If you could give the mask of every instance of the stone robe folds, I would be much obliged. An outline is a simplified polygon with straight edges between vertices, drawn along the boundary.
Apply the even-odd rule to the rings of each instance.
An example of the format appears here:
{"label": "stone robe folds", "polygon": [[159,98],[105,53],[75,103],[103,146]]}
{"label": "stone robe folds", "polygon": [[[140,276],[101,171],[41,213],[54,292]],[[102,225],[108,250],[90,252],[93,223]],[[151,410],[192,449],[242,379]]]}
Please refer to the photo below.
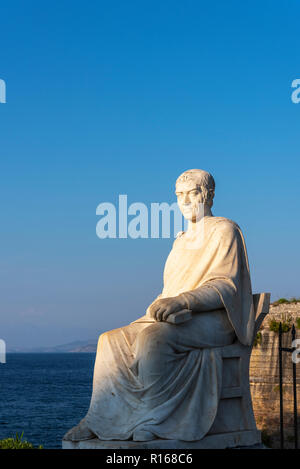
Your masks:
{"label": "stone robe folds", "polygon": [[[175,439],[190,441],[200,440],[207,434],[215,419],[222,385],[222,359],[219,347],[232,343],[236,336],[244,345],[250,345],[254,327],[254,313],[247,255],[243,236],[238,226],[228,219],[219,217],[206,217],[198,223],[201,230],[196,232],[193,240],[185,233],[176,239],[165,266],[164,275],[164,287],[160,298],[172,297],[183,294],[190,303],[198,306],[190,321],[177,325],[155,321],[146,315],[127,326],[102,334],[99,339],[94,372],[92,400],[84,422],[101,440],[128,440],[142,431],[150,432],[158,438]],[[210,301],[213,308],[206,308]]]}

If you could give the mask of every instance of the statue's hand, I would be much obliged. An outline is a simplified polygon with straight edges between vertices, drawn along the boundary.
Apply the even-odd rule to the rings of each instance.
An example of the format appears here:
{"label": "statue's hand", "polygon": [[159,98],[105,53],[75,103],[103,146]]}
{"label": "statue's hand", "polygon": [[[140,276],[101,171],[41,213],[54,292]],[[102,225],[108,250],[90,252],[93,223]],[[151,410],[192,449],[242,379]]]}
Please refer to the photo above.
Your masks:
{"label": "statue's hand", "polygon": [[155,301],[148,307],[147,312],[150,316],[157,321],[166,321],[167,317],[171,314],[177,312],[181,310],[186,309],[186,303],[183,297],[178,296],[174,297],[159,299]]}

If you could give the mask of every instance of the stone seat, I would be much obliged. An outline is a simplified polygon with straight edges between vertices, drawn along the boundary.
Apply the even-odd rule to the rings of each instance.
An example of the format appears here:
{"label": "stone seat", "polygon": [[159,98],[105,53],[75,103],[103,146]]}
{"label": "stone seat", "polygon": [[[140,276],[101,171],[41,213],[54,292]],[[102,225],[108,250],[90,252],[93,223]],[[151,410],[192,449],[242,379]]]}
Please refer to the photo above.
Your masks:
{"label": "stone seat", "polygon": [[261,441],[260,434],[257,430],[253,411],[249,379],[249,371],[250,359],[253,346],[257,333],[262,323],[269,311],[270,297],[270,293],[262,293],[253,295],[253,300],[255,312],[255,326],[252,344],[249,346],[242,345],[238,340],[233,344],[221,348],[223,360],[223,366],[222,389],[217,415],[213,425],[207,435],[216,435],[221,433],[236,432],[251,432],[257,435],[257,444]]}

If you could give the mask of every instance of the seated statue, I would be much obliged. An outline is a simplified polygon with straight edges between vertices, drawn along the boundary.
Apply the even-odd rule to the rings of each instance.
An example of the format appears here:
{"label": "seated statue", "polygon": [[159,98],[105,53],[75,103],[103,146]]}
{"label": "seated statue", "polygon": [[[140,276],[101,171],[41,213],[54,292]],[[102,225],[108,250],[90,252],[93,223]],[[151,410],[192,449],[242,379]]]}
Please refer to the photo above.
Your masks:
{"label": "seated statue", "polygon": [[[213,216],[211,211],[215,190],[214,178],[208,173],[197,168],[183,173],[176,181],[176,193],[180,210],[188,222],[188,229],[177,236],[165,265],[163,291],[148,308],[145,315],[128,325],[102,334],[99,339],[94,370],[93,389],[89,410],[80,423],[65,435],[64,440],[79,441],[97,437],[101,440],[120,440],[149,441],[157,438],[190,441],[200,440],[208,433],[216,417],[222,384],[222,359],[219,348],[233,343],[236,338],[243,344],[250,345],[254,327],[254,311],[248,262],[244,238],[238,225],[229,219]],[[169,318],[183,310],[192,311],[189,320],[173,324]]]}

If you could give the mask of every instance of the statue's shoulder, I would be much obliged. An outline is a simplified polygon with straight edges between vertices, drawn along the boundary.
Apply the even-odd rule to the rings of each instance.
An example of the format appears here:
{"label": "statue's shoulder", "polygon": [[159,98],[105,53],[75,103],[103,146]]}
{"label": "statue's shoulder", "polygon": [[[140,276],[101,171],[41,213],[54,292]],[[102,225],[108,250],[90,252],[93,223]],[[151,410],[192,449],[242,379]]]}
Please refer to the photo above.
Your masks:
{"label": "statue's shoulder", "polygon": [[[214,236],[215,238],[220,237],[224,238],[224,237],[228,238],[237,236],[237,235],[241,234],[241,230],[237,223],[230,219],[223,217],[217,217],[214,216],[205,218],[206,236]],[[181,238],[185,235],[185,231],[181,231],[176,234],[175,238],[175,242]]]}
{"label": "statue's shoulder", "polygon": [[211,217],[210,222],[212,231],[213,230],[217,235],[217,233],[223,236],[225,235],[230,236],[234,236],[241,233],[241,232],[240,228],[238,224],[232,220],[224,217]]}

